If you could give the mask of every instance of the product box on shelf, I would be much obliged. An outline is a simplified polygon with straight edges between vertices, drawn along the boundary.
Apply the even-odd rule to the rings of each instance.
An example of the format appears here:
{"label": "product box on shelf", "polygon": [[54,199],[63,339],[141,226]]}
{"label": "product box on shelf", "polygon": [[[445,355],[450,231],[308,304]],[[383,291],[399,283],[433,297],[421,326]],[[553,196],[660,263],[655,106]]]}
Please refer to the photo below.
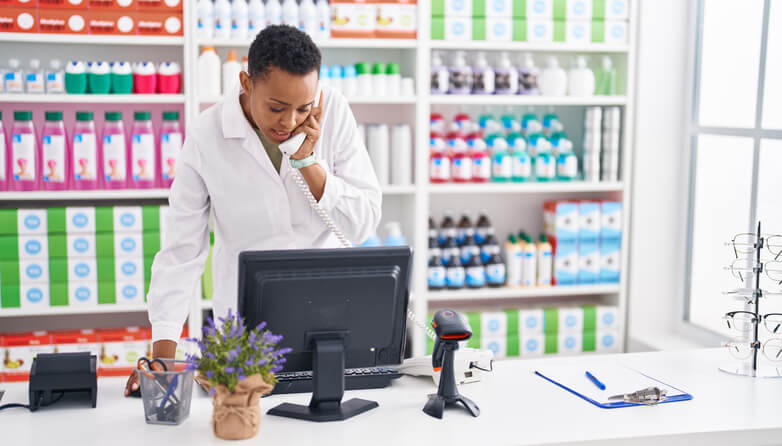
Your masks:
{"label": "product box on shelf", "polygon": [[145,278],[145,272],[144,267],[145,263],[143,257],[131,257],[119,258],[119,257],[115,259],[115,276],[117,281],[127,281],[144,283]]}
{"label": "product box on shelf", "polygon": [[579,241],[578,248],[578,256],[579,266],[577,282],[580,284],[595,284],[600,281],[601,261],[600,243],[596,240]]}
{"label": "product box on shelf", "polygon": [[592,12],[593,18],[623,20],[627,20],[629,17],[629,0],[592,0],[593,4]]}
{"label": "product box on shelf", "polygon": [[94,306],[98,305],[98,283],[94,280],[73,280],[68,282],[68,306]]}
{"label": "product box on shelf", "polygon": [[622,206],[621,202],[605,201],[601,203],[601,225],[600,240],[622,240]]}
{"label": "product box on shelf", "polygon": [[136,27],[138,35],[173,36],[183,36],[183,22],[182,13],[166,12],[139,12],[136,21]]}
{"label": "product box on shelf", "polygon": [[580,219],[578,202],[570,201],[546,201],[543,207],[544,232],[551,237],[555,238],[559,241],[572,241],[574,242],[578,240]]}
{"label": "product box on shelf", "polygon": [[114,234],[114,250],[115,256],[124,258],[129,257],[135,258],[149,256],[154,256],[160,249],[160,233],[155,231],[147,231],[149,232],[137,233]]}
{"label": "product box on shelf", "polygon": [[[60,260],[49,259],[49,261],[33,260],[20,260],[18,264],[18,270],[16,277],[19,280],[15,283],[24,284],[28,284],[37,283],[48,284],[50,281],[49,267],[51,262],[60,261]],[[0,276],[0,278],[5,284],[9,279],[13,281],[13,273]],[[0,265],[0,274],[6,272],[2,265]]]}
{"label": "product box on shelf", "polygon": [[569,20],[564,23],[564,37],[561,41],[566,43],[575,44],[587,44],[592,43],[592,21],[581,21]]}
{"label": "product box on shelf", "polygon": [[21,308],[27,310],[38,310],[48,308],[50,305],[50,287],[46,284],[30,283],[32,284],[20,284],[19,288],[20,290]]}
{"label": "product box on shelf", "polygon": [[431,25],[431,36],[432,40],[465,41],[475,40],[482,40],[477,38],[485,35],[485,21],[468,17],[447,17],[443,18],[433,18]]}
{"label": "product box on shelf", "polygon": [[558,333],[582,333],[584,330],[584,309],[581,307],[560,307],[556,309],[558,320]]}
{"label": "product box on shelf", "polygon": [[97,260],[95,257],[79,258],[72,258],[68,257],[68,279],[69,283],[82,282],[97,282],[98,278],[98,273]]}
{"label": "product box on shelf", "polygon": [[619,330],[619,320],[618,307],[614,306],[597,306],[595,309],[595,321],[597,330]]}
{"label": "product box on shelf", "polygon": [[29,333],[9,334],[3,334],[3,346],[4,348],[2,364],[2,377],[4,382],[9,382],[28,381],[33,359],[40,353],[54,353],[54,346],[52,345],[50,333],[43,331]]}
{"label": "product box on shelf", "polygon": [[70,234],[66,236],[60,235],[56,235],[50,236],[50,239],[57,240],[64,238],[66,239],[67,247],[67,257],[70,259],[78,259],[83,258],[94,259],[97,255],[97,241],[96,236],[93,232],[92,234]]}
{"label": "product box on shelf", "polygon": [[[16,233],[20,235],[43,235],[47,234],[47,215],[45,209],[7,209],[2,211],[4,211],[6,215],[13,214],[15,211],[17,218]],[[3,233],[13,234],[12,229]]]}
{"label": "product box on shelf", "polygon": [[484,32],[483,39],[474,35],[474,40],[501,41],[508,42],[513,40],[513,20],[509,18],[504,18],[488,17],[484,19],[479,19],[476,21],[485,21],[484,25],[477,28]]}
{"label": "product box on shelf", "polygon": [[578,205],[579,218],[578,241],[597,241],[600,239],[601,231],[601,203],[596,201],[581,201]]}
{"label": "product box on shelf", "polygon": [[592,42],[618,45],[627,44],[629,39],[628,21],[620,20],[592,20]]}
{"label": "product box on shelf", "polygon": [[551,19],[529,18],[526,21],[526,37],[524,40],[531,43],[550,43],[555,41],[555,21]]}
{"label": "product box on shelf", "polygon": [[56,352],[62,353],[77,352],[87,352],[98,357],[100,354],[100,345],[98,333],[94,330],[88,329],[79,330],[56,332],[52,332],[52,340]]}
{"label": "product box on shelf", "polygon": [[545,351],[545,344],[546,338],[544,334],[540,333],[536,334],[522,334],[519,339],[520,345],[520,356],[523,358],[539,357],[544,355]]}
{"label": "product box on shelf", "polygon": [[570,333],[559,333],[557,336],[557,355],[575,355],[584,352],[584,332],[572,332]]}
{"label": "product box on shelf", "polygon": [[525,18],[529,19],[553,19],[555,10],[554,6],[555,0],[526,0]]}
{"label": "product box on shelf", "polygon": [[136,34],[136,29],[135,10],[131,13],[127,12],[110,10],[96,10],[90,9],[87,14],[88,18],[88,30],[89,34],[115,35],[132,35]]}
{"label": "product box on shelf", "polygon": [[377,13],[376,36],[379,38],[416,38],[417,32],[417,0],[380,0],[377,5]]}
{"label": "product box on shelf", "polygon": [[618,352],[622,349],[619,343],[619,332],[615,330],[597,330],[595,336],[595,351],[606,353]]}
{"label": "product box on shelf", "polygon": [[151,347],[147,330],[137,327],[122,328],[99,330],[99,338],[101,345],[101,350],[99,358],[98,370],[99,376],[126,376],[137,367],[137,360],[143,356],[151,357]]}
{"label": "product box on shelf", "polygon": [[146,285],[145,281],[132,281],[118,280],[116,283],[116,295],[114,303],[121,305],[143,305],[145,301],[145,289]]}
{"label": "product box on shelf", "polygon": [[179,12],[183,11],[183,4],[185,0],[137,0],[137,7],[139,11],[150,11],[173,12]]}
{"label": "product box on shelf", "polygon": [[70,34],[88,34],[87,19],[88,10],[81,10],[59,9],[46,9],[42,8],[38,11],[39,33]]}
{"label": "product box on shelf", "polygon": [[593,16],[593,4],[592,0],[567,0],[565,3],[565,8],[564,19],[569,22],[574,21],[591,21]]}
{"label": "product box on shelf", "polygon": [[599,281],[602,283],[620,283],[621,253],[621,241],[617,240],[602,240],[600,244],[600,277]]}
{"label": "product box on shelf", "polygon": [[495,359],[503,359],[507,357],[508,339],[504,336],[481,336],[481,341],[480,348],[492,351]]}
{"label": "product box on shelf", "polygon": [[377,24],[377,6],[374,1],[366,0],[331,0],[331,7],[332,18],[331,29],[331,36],[337,38],[352,38],[375,37],[375,33]]}
{"label": "product box on shelf", "polygon": [[95,234],[96,230],[96,222],[95,207],[65,207],[66,224],[65,229],[67,234]]}
{"label": "product box on shelf", "polygon": [[38,0],[38,5],[39,9],[59,9],[80,10],[84,10],[88,9],[89,0]]}
{"label": "product box on shelf", "polygon": [[5,7],[9,7],[13,6],[33,8],[33,9],[38,7],[38,0],[0,0],[0,6]]}
{"label": "product box on shelf", "polygon": [[530,309],[523,309],[519,310],[519,329],[521,336],[544,334],[544,310],[541,308],[534,308]]}
{"label": "product box on shelf", "polygon": [[560,240],[551,236],[550,242],[552,246],[554,260],[553,285],[574,285],[578,283],[579,263],[578,243],[574,240],[570,241]]}
{"label": "product box on shelf", "polygon": [[[431,0],[431,17],[464,17],[483,16],[475,13],[473,6],[473,0]],[[478,8],[477,1],[476,2],[476,8]]]}
{"label": "product box on shelf", "polygon": [[88,8],[92,10],[110,10],[119,11],[127,13],[137,11],[138,0],[88,0]]}
{"label": "product box on shelf", "polygon": [[26,7],[28,8],[9,7],[3,6],[0,10],[0,32],[29,33],[38,33],[38,9]]}
{"label": "product box on shelf", "polygon": [[143,212],[141,206],[116,206],[112,208],[113,220],[113,228],[114,233],[137,232],[143,231]]}

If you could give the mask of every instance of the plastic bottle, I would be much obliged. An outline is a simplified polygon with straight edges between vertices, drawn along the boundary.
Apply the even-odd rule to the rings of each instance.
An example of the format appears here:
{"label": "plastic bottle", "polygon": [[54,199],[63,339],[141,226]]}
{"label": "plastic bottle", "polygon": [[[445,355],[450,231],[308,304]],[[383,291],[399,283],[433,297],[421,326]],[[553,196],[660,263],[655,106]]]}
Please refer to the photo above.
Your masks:
{"label": "plastic bottle", "polygon": [[453,238],[455,242],[457,233],[456,226],[453,215],[452,211],[445,211],[442,220],[440,224],[440,233],[439,237],[441,246],[445,244],[448,238]]}
{"label": "plastic bottle", "polygon": [[439,52],[433,52],[431,62],[430,88],[431,94],[444,94],[448,93],[449,85],[449,70],[443,65],[442,58]]}
{"label": "plastic bottle", "polygon": [[439,290],[445,288],[446,282],[446,269],[441,258],[436,255],[430,257],[428,264],[428,272],[427,276],[428,286],[429,290]]}
{"label": "plastic bottle", "polygon": [[[111,90],[111,67],[108,62],[100,61],[89,63],[89,68],[87,76],[87,89],[90,94],[109,94]],[[135,93],[143,93],[150,94],[155,92],[156,81],[155,74],[156,70],[151,62],[137,64],[138,73],[134,71],[134,87],[138,87]],[[151,76],[151,80],[147,80],[147,76]]]}
{"label": "plastic bottle", "polygon": [[131,153],[129,157],[131,170],[130,187],[136,189],[147,189],[156,187],[159,175],[157,170],[157,160],[161,158],[160,154],[156,149],[155,135],[151,120],[151,113],[144,111],[134,112],[134,121],[131,128]]}
{"label": "plastic bottle", "polygon": [[475,133],[469,136],[468,145],[470,150],[472,161],[472,182],[483,183],[488,182],[491,178],[491,159],[489,155],[487,143],[482,139],[478,133]]}
{"label": "plastic bottle", "polygon": [[264,4],[262,0],[250,0],[248,7],[248,33],[250,38],[254,38],[258,33],[266,27],[266,13]]}
{"label": "plastic bottle", "polygon": [[113,63],[111,66],[111,92],[114,94],[131,94],[133,91],[133,69],[131,63],[119,61]]}
{"label": "plastic bottle", "polygon": [[472,89],[472,69],[467,65],[465,53],[464,51],[455,51],[451,66],[449,69],[449,81],[448,94],[470,94]]}
{"label": "plastic bottle", "polygon": [[444,139],[433,132],[430,136],[430,160],[429,175],[431,183],[443,183],[451,181],[451,160],[447,153]]}
{"label": "plastic bottle", "polygon": [[532,161],[530,156],[526,149],[526,142],[520,134],[516,133],[512,133],[507,137],[512,150],[511,157],[511,179],[515,182],[529,181],[532,177]]}
{"label": "plastic bottle", "polygon": [[70,157],[70,151],[67,142],[67,137],[62,119],[62,112],[58,111],[49,111],[45,113],[45,122],[43,127],[41,139],[42,156],[42,190],[64,190],[68,189],[68,180],[70,176],[69,161]]}
{"label": "plastic bottle", "polygon": [[41,67],[39,59],[30,59],[30,69],[26,74],[26,89],[27,93],[36,94],[41,94],[45,93],[45,82],[44,73]]}
{"label": "plastic bottle", "polygon": [[367,132],[367,144],[369,156],[373,166],[379,182],[382,186],[390,185],[390,153],[389,142],[390,138],[389,129],[387,124],[373,124],[368,127]]}
{"label": "plastic bottle", "polygon": [[317,9],[313,0],[301,0],[299,7],[299,25],[300,29],[309,35],[313,39],[317,39],[319,36],[319,29],[320,27],[318,18]]}
{"label": "plastic bottle", "polygon": [[[487,142],[490,156],[494,157],[497,153],[504,152],[508,152],[509,146],[507,139],[500,134],[495,134],[487,137]],[[494,159],[491,160],[494,161]]]}
{"label": "plastic bottle", "polygon": [[246,0],[231,0],[231,38],[240,41],[245,41],[248,39],[249,27],[249,8]]}
{"label": "plastic bottle", "polygon": [[480,246],[480,251],[481,259],[484,264],[488,263],[491,257],[492,251],[488,248],[494,247],[498,247],[497,251],[499,254],[499,242],[495,234],[494,228],[490,227],[488,230],[488,234],[484,241]]}
{"label": "plastic bottle", "polygon": [[157,163],[160,167],[160,181],[161,187],[169,188],[176,175],[175,167],[177,159],[182,148],[183,142],[183,135],[179,121],[179,113],[176,111],[167,111],[162,114],[163,121],[161,126],[160,141],[160,158]]}
{"label": "plastic bottle", "polygon": [[564,132],[560,131],[560,132],[553,133],[549,139],[552,149],[553,154],[558,157],[560,154],[565,153],[572,152],[574,147],[573,143],[569,140]]}
{"label": "plastic bottle", "polygon": [[525,233],[523,237],[524,242],[522,250],[523,254],[523,258],[522,286],[535,286],[537,275],[536,271],[537,269],[537,246],[532,241],[531,237]]}
{"label": "plastic bottle", "polygon": [[552,282],[553,260],[553,252],[551,244],[548,241],[546,234],[541,234],[539,240],[537,251],[538,257],[537,280],[537,286],[550,286]]}
{"label": "plastic bottle", "polygon": [[71,158],[70,164],[73,172],[72,181],[72,189],[77,190],[94,190],[98,188],[98,183],[100,176],[97,143],[97,135],[93,118],[93,112],[80,111],[76,113],[76,122],[73,132],[73,140]]}
{"label": "plastic bottle", "polygon": [[508,95],[509,94],[516,94],[518,90],[518,73],[517,69],[513,67],[509,56],[507,52],[501,52],[495,72],[495,88],[496,94]]}
{"label": "plastic bottle", "polygon": [[446,268],[446,287],[450,289],[459,289],[464,288],[466,279],[465,269],[461,261],[458,256],[454,256],[449,262]]}
{"label": "plastic bottle", "polygon": [[538,85],[538,78],[540,71],[536,65],[531,54],[529,53],[525,53],[522,57],[520,66],[518,70],[519,76],[519,89],[518,93],[524,95],[539,95],[540,91]]}
{"label": "plastic bottle", "polygon": [[457,225],[456,240],[459,245],[463,245],[468,235],[474,234],[474,229],[471,221],[467,212],[468,211],[464,211]]}
{"label": "plastic bottle", "polygon": [[214,37],[218,39],[229,39],[231,36],[232,10],[231,3],[227,0],[215,0],[214,7],[214,29],[215,27]]}
{"label": "plastic bottle", "polygon": [[476,56],[475,65],[473,69],[473,85],[472,94],[493,94],[495,90],[495,72],[489,65],[484,52],[479,52]]}
{"label": "plastic bottle", "polygon": [[510,234],[505,244],[504,255],[505,255],[507,276],[507,285],[510,287],[518,287],[522,286],[522,263],[523,255],[522,250],[517,238],[514,234]]}
{"label": "plastic bottle", "polygon": [[551,153],[552,149],[552,146],[550,141],[544,137],[542,133],[534,133],[529,135],[527,139],[528,145],[528,150],[532,157],[536,157],[542,153]]}
{"label": "plastic bottle", "polygon": [[400,67],[398,63],[389,63],[386,67],[386,88],[388,96],[397,97],[402,97],[402,91],[401,84],[402,80],[401,76]]}
{"label": "plastic bottle", "polygon": [[439,245],[439,240],[437,228],[433,218],[430,216],[428,220],[428,235],[429,249],[431,250],[436,248],[439,250],[436,252],[440,253],[439,249],[440,243]]}
{"label": "plastic bottle", "polygon": [[536,156],[534,165],[535,167],[535,174],[537,181],[553,181],[556,177],[556,160],[550,152],[542,152]]}
{"label": "plastic bottle", "polygon": [[386,68],[386,64],[382,63],[375,63],[372,67],[371,77],[372,81],[372,95],[383,96],[388,96],[389,94],[387,82]]}
{"label": "plastic bottle", "polygon": [[616,70],[613,66],[612,59],[608,56],[603,56],[601,63],[601,68],[595,72],[595,95],[616,95]]}
{"label": "plastic bottle", "polygon": [[239,75],[242,70],[241,64],[237,58],[236,50],[229,50],[228,56],[226,61],[222,67],[222,91],[224,96],[227,96],[232,90],[235,84],[239,82]]}
{"label": "plastic bottle", "polygon": [[278,25],[282,23],[282,7],[279,0],[267,0],[266,5],[266,25]]}
{"label": "plastic bottle", "polygon": [[[330,69],[326,66],[328,70],[329,82],[332,87],[338,90],[341,90],[343,94],[347,95],[342,84],[342,80],[344,71],[344,67],[340,65],[336,64],[330,67]],[[371,92],[371,76],[370,79],[370,84],[367,91],[366,96]],[[365,81],[367,79],[361,78]]]}
{"label": "plastic bottle", "polygon": [[560,67],[557,57],[550,56],[547,61],[547,66],[541,73],[538,79],[538,84],[541,94],[545,96],[563,96],[566,94],[568,85],[566,71]]}
{"label": "plastic bottle", "polygon": [[557,156],[557,179],[563,181],[571,181],[578,178],[578,158],[572,150],[560,152]]}
{"label": "plastic bottle", "polygon": [[[137,94],[154,94],[157,90],[157,70],[155,64],[150,61],[136,63],[133,68],[133,91]],[[95,92],[92,90],[94,75],[95,65],[94,63],[89,76],[89,88],[91,92]]]}
{"label": "plastic bottle", "polygon": [[[0,110],[0,191],[4,191],[8,190],[9,177],[7,166],[8,153],[7,146],[7,139],[2,120],[2,113]],[[2,83],[2,79],[0,79],[0,83]]]}
{"label": "plastic bottle", "polygon": [[541,123],[538,119],[537,115],[533,113],[526,113],[522,118],[521,127],[521,131],[522,135],[528,138],[532,135],[537,133],[542,132],[543,128]]}
{"label": "plastic bottle", "polygon": [[331,9],[327,0],[317,0],[316,8],[319,27],[318,36],[318,40],[326,40],[330,38],[331,14]]}
{"label": "plastic bottle", "polygon": [[485,272],[487,285],[494,288],[501,287],[505,285],[507,278],[507,269],[505,264],[499,254],[500,250],[499,246],[495,245],[491,245],[486,249],[490,256],[489,259],[485,264]]}
{"label": "plastic bottle", "polygon": [[521,132],[522,128],[521,124],[514,114],[509,113],[501,116],[501,121],[505,132]]}
{"label": "plastic bottle", "polygon": [[502,124],[491,114],[486,114],[480,115],[479,120],[479,127],[484,137],[487,137],[502,130]]}
{"label": "plastic bottle", "polygon": [[475,239],[478,244],[483,244],[487,238],[491,227],[491,223],[488,217],[486,210],[481,210],[476,225]]}
{"label": "plastic bottle", "polygon": [[469,288],[480,288],[486,286],[486,270],[480,260],[479,249],[477,246],[471,246],[471,259],[466,265],[466,283]]}
{"label": "plastic bottle", "polygon": [[438,113],[430,113],[430,122],[429,124],[430,128],[430,132],[435,133],[439,135],[444,135],[446,132],[446,123],[442,115]]}
{"label": "plastic bottle", "polygon": [[454,237],[447,237],[443,245],[442,251],[443,261],[446,265],[450,265],[455,261],[459,260],[461,255],[461,250],[458,245]]}
{"label": "plastic bottle", "polygon": [[578,56],[573,67],[568,74],[568,95],[573,96],[592,96],[595,92],[595,77],[593,72],[588,66],[586,56]]}
{"label": "plastic bottle", "polygon": [[197,63],[198,67],[198,95],[202,97],[215,98],[220,96],[221,86],[221,68],[220,59],[216,52],[214,47],[206,46],[203,49]]}
{"label": "plastic bottle", "polygon": [[[87,90],[87,80],[86,67],[84,63],[80,61],[71,61],[66,65],[65,76],[65,89],[68,94],[84,94]],[[6,83],[6,88],[9,86]]]}
{"label": "plastic bottle", "polygon": [[542,122],[543,132],[544,136],[549,137],[564,130],[564,126],[557,115],[553,113],[549,113],[544,116]]}
{"label": "plastic bottle", "polygon": [[458,113],[454,118],[452,123],[450,127],[450,131],[454,134],[459,136],[466,141],[469,134],[473,132],[473,124],[469,115],[465,113]]}
{"label": "plastic bottle", "polygon": [[10,171],[12,172],[10,188],[15,191],[29,191],[38,190],[40,185],[40,154],[35,129],[33,124],[31,111],[15,111],[11,138]]}
{"label": "plastic bottle", "polygon": [[390,150],[395,155],[391,157],[391,184],[396,185],[410,185],[412,182],[412,165],[413,161],[412,136],[412,132],[409,124],[395,124],[391,130]]}
{"label": "plastic bottle", "polygon": [[448,145],[451,153],[452,165],[452,178],[454,182],[461,183],[471,182],[472,178],[472,158],[469,156],[467,143],[459,134],[449,134],[448,141]]}
{"label": "plastic bottle", "polygon": [[394,221],[388,222],[385,226],[386,234],[387,234],[383,244],[386,246],[406,246],[407,242],[402,232],[401,225],[399,222]]}
{"label": "plastic bottle", "polygon": [[497,136],[492,139],[493,154],[492,157],[492,181],[499,182],[506,182],[511,180],[512,174],[512,161],[505,138]]}
{"label": "plastic bottle", "polygon": [[24,75],[23,70],[20,69],[20,61],[14,58],[10,58],[8,64],[10,69],[5,73],[4,89],[6,93],[24,93]]}
{"label": "plastic bottle", "polygon": [[196,6],[197,22],[197,34],[200,39],[212,39],[215,34],[214,6],[212,0],[199,0]]}
{"label": "plastic bottle", "polygon": [[182,78],[181,68],[177,62],[164,62],[159,65],[157,72],[157,92],[161,94],[177,94],[181,92]]}
{"label": "plastic bottle", "polygon": [[299,26],[299,9],[296,0],[284,0],[282,4],[282,24],[298,28]]}
{"label": "plastic bottle", "polygon": [[359,87],[358,86],[358,77],[356,67],[352,65],[346,65],[342,71],[342,77],[340,78],[340,82],[343,93],[346,97],[354,97],[357,95]]}
{"label": "plastic bottle", "polygon": [[50,60],[50,68],[47,72],[45,81],[46,87],[46,92],[50,94],[58,94],[65,93],[65,89],[64,72],[61,61],[57,59]]}
{"label": "plastic bottle", "polygon": [[357,74],[357,82],[358,84],[357,95],[361,97],[366,97],[372,95],[373,79],[371,65],[365,62],[360,62],[355,65]]}
{"label": "plastic bottle", "polygon": [[126,189],[128,186],[127,178],[128,174],[128,151],[126,137],[122,120],[122,112],[106,112],[105,115],[101,148],[99,155],[102,162],[103,184],[103,189]]}

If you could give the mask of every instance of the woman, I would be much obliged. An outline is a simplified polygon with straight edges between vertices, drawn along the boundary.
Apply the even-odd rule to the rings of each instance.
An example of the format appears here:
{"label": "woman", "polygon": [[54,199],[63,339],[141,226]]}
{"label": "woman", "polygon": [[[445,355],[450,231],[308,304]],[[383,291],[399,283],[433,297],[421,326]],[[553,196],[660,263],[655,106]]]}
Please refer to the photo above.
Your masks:
{"label": "woman", "polygon": [[[380,220],[381,191],[348,103],[340,93],[324,87],[315,106],[321,56],[317,47],[306,34],[288,26],[270,26],[259,33],[249,49],[248,73],[242,72],[233,92],[201,114],[191,128],[176,167],[177,175],[170,192],[167,228],[161,250],[154,259],[148,302],[154,357],[174,358],[176,343],[188,315],[196,285],[202,273],[209,247],[209,213],[213,210],[215,239],[214,254],[214,293],[213,304],[215,317],[222,317],[237,304],[238,255],[241,251],[283,249],[339,247],[338,241],[314,211],[294,179],[294,168],[300,172],[314,197],[351,242],[360,243],[373,232]],[[297,133],[307,135],[297,152],[285,160],[277,146]],[[128,381],[125,394],[139,387],[135,373]]]}

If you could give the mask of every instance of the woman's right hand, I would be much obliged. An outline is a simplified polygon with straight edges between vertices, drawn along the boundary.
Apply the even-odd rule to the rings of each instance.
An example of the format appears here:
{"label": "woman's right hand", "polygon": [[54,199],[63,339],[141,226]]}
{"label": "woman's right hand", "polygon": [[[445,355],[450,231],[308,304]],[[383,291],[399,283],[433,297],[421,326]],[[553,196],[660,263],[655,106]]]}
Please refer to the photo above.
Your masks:
{"label": "woman's right hand", "polygon": [[[170,340],[158,340],[153,345],[153,358],[168,359],[173,359],[176,354],[176,350],[177,342]],[[137,370],[134,369],[127,381],[124,393],[125,398],[131,396],[131,392],[138,390],[140,385]]]}
{"label": "woman's right hand", "polygon": [[138,390],[140,385],[137,370],[134,369],[127,381],[124,393],[124,396],[127,397],[131,396],[131,392]]}

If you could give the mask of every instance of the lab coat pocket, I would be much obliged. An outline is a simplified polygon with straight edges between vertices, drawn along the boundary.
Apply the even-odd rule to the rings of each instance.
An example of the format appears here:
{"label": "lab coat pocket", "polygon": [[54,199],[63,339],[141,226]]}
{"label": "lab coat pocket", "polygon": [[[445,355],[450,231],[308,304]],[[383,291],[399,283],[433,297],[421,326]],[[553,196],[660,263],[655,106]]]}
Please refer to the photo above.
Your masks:
{"label": "lab coat pocket", "polygon": [[300,175],[296,172],[289,172],[285,179],[285,185],[288,195],[291,212],[291,222],[294,228],[308,228],[311,232],[315,229],[313,226],[315,213],[305,193],[297,181],[296,175]]}

